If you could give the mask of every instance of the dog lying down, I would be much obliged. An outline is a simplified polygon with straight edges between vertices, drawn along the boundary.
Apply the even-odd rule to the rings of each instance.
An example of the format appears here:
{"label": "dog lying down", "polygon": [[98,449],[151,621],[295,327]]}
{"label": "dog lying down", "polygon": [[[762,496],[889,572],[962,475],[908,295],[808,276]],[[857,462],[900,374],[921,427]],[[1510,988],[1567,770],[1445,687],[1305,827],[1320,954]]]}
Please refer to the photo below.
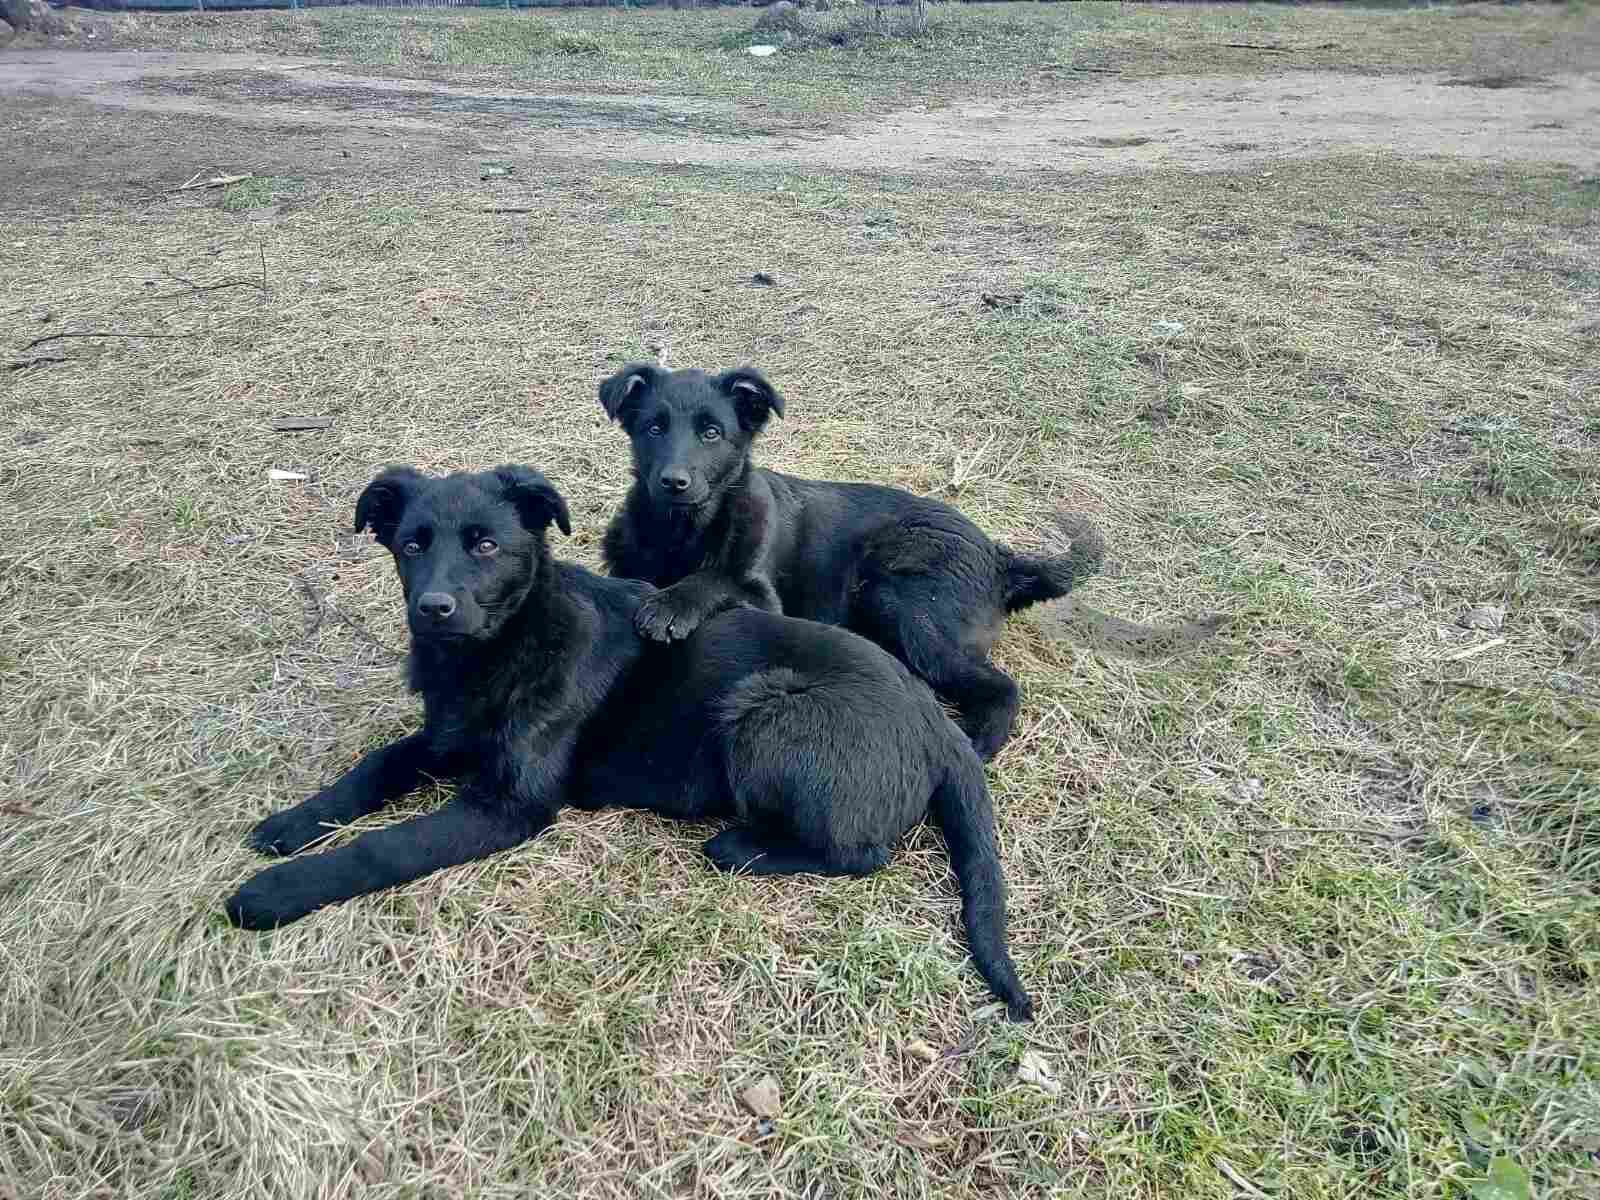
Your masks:
{"label": "dog lying down", "polygon": [[510,465],[490,472],[429,478],[408,467],[389,467],[363,490],[354,521],[392,552],[404,592],[411,638],[409,684],[424,697],[423,730],[377,750],[306,802],[261,821],[248,840],[259,851],[287,856],[416,788],[426,776],[459,776],[458,795],[438,811],[361,835],[344,846],[272,866],[249,879],[225,904],[231,921],[250,930],[286,925],[322,907],[517,846],[549,826],[562,806],[630,806],[684,819],[731,821],[704,849],[716,867],[755,874],[866,875],[883,866],[900,837],[929,815],[942,828],[960,886],[969,947],[979,971],[1015,1020],[1029,1020],[1033,1008],[1007,952],[1005,903],[991,801],[978,756],[928,688],[885,651],[849,631],[740,606],[709,618],[686,641],[669,646],[640,639],[634,625],[649,584],[600,576],[549,555],[545,528],[553,522],[570,534],[566,503],[539,472]]}
{"label": "dog lying down", "polygon": [[645,580],[661,588],[642,603],[636,620],[642,634],[659,641],[685,637],[714,612],[734,601],[854,630],[887,650],[950,703],[981,758],[992,759],[1010,737],[1021,700],[1016,683],[988,660],[1007,614],[1061,597],[1100,568],[1103,546],[1088,524],[1057,515],[1073,540],[1065,554],[1027,555],[993,541],[961,513],[940,501],[879,485],[809,480],[754,466],[753,447],[770,416],[784,413],[784,399],[762,373],[748,366],[714,375],[635,362],[600,384],[602,407],[629,435],[636,480],[606,534],[603,550],[611,574]]}
{"label": "dog lying down", "polygon": [[993,541],[951,505],[889,486],[802,479],[753,465],[754,443],[772,415],[784,415],[784,399],[760,371],[744,366],[715,375],[634,362],[600,384],[600,403],[629,436],[635,480],[606,534],[602,551],[611,574],[657,585],[637,610],[636,623],[646,637],[664,641],[688,636],[708,616],[736,602],[850,629],[885,648],[950,704],[981,758],[993,758],[1010,738],[1021,700],[1016,683],[988,659],[1007,615],[1050,600],[1060,604],[1046,619],[1064,636],[1103,653],[1147,660],[1183,652],[1213,636],[1227,621],[1219,615],[1173,626],[1148,626],[1122,620],[1063,597],[1101,568],[1104,546],[1089,522],[1062,512],[1055,517],[1070,543],[1062,554],[1028,555]]}

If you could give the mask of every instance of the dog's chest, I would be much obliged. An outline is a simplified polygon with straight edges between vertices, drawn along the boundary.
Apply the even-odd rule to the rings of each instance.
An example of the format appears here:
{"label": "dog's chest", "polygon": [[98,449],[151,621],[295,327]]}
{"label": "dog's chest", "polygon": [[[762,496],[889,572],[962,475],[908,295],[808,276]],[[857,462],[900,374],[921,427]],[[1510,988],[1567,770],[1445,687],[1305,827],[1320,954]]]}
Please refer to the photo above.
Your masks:
{"label": "dog's chest", "polygon": [[425,703],[425,731],[435,752],[444,755],[477,754],[487,747],[500,724],[477,696],[469,695],[427,697]]}
{"label": "dog's chest", "polygon": [[658,587],[669,586],[708,565],[707,537],[702,530],[669,528],[637,537],[633,540],[627,562],[619,564],[625,576],[645,580]]}

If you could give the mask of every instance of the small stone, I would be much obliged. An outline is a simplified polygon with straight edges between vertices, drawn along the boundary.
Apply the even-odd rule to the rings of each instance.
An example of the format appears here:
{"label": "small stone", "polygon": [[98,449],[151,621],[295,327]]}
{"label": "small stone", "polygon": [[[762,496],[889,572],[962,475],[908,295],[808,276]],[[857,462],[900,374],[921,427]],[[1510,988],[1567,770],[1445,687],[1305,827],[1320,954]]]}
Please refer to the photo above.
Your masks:
{"label": "small stone", "polygon": [[742,1090],[737,1097],[743,1108],[753,1116],[770,1120],[778,1117],[781,1111],[779,1083],[770,1075],[765,1075],[761,1079]]}

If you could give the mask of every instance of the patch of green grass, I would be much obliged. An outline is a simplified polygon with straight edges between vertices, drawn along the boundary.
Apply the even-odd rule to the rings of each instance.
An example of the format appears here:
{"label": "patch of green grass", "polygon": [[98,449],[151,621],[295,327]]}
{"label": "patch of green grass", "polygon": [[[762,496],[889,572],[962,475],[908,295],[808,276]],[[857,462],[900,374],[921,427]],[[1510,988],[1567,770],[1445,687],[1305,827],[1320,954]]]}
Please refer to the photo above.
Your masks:
{"label": "patch of green grass", "polygon": [[225,187],[218,198],[218,206],[222,211],[235,214],[271,205],[275,198],[272,179],[253,176]]}
{"label": "patch of green grass", "polygon": [[177,529],[184,532],[192,532],[205,522],[199,503],[194,497],[180,496],[173,503],[173,521]]}

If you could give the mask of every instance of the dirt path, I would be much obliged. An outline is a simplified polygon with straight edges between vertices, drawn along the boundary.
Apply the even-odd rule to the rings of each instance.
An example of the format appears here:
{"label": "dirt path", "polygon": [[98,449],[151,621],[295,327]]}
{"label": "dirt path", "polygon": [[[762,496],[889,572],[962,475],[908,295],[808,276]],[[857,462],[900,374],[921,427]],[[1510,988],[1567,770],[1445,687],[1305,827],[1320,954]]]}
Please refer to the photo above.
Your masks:
{"label": "dirt path", "polygon": [[1564,162],[1588,172],[1600,166],[1600,81],[1586,76],[1452,80],[1439,76],[1370,76],[1303,71],[1256,78],[1216,76],[1085,82],[1061,99],[904,110],[823,136],[751,126],[732,102],[656,94],[621,96],[521,92],[359,76],[326,61],[262,55],[34,50],[0,55],[0,94],[44,95],[137,111],[202,115],[252,126],[302,125],[458,139],[464,130],[493,139],[502,152],[686,163],[790,166],[911,172],[967,167],[1006,171],[1049,169],[1101,173],[1168,167],[1203,171],[1362,151],[1451,156],[1470,160]]}

